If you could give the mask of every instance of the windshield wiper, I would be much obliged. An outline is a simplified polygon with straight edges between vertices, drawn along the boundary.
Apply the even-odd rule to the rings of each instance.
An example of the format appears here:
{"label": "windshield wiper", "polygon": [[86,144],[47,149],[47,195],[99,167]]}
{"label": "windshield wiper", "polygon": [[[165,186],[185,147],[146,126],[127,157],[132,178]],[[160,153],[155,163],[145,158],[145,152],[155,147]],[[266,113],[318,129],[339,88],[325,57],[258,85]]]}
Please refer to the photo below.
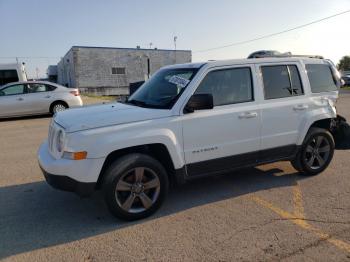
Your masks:
{"label": "windshield wiper", "polygon": [[157,105],[149,104],[143,101],[132,99],[130,101],[129,99],[126,103],[132,104],[140,107],[149,108],[162,108],[162,107]]}
{"label": "windshield wiper", "polygon": [[144,107],[147,105],[144,101],[141,101],[133,99],[131,100],[127,100],[126,104],[127,103],[132,104],[137,106]]}

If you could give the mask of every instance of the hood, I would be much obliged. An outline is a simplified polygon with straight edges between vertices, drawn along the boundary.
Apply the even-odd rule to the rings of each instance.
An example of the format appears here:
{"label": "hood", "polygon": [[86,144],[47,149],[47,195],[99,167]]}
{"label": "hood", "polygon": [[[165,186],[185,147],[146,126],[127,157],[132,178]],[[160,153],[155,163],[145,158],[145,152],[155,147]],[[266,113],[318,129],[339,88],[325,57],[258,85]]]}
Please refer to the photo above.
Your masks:
{"label": "hood", "polygon": [[67,132],[74,132],[89,129],[108,126],[116,125],[148,120],[152,119],[163,118],[171,116],[171,111],[169,110],[153,109],[145,108],[119,103],[110,103],[108,104],[98,105],[76,108],[57,113],[54,119],[55,122],[64,127]]}

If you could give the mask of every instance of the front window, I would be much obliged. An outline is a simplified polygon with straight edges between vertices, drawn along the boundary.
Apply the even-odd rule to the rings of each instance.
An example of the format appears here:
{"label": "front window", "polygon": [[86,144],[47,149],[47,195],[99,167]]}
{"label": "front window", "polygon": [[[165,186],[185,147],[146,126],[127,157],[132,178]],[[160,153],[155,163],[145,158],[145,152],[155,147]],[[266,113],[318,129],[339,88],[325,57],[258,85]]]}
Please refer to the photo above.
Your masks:
{"label": "front window", "polygon": [[13,85],[9,87],[4,88],[0,90],[0,96],[17,95],[25,93],[25,86],[22,84],[16,84],[18,85]]}
{"label": "front window", "polygon": [[182,68],[180,69],[164,69],[159,71],[150,79],[146,82],[128,99],[127,103],[132,104],[143,107],[169,109],[173,106],[182,93],[191,81],[197,72],[199,68]]}

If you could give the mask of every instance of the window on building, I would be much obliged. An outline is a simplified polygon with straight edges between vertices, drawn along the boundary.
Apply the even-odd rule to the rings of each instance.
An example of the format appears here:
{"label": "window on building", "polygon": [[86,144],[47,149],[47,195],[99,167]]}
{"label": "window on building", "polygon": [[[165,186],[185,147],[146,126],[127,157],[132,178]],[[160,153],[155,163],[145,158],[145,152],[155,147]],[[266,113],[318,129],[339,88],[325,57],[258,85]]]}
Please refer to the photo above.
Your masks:
{"label": "window on building", "polygon": [[126,68],[124,67],[112,67],[112,74],[119,75],[125,75],[126,73]]}
{"label": "window on building", "polygon": [[306,67],[307,72],[310,83],[312,93],[317,93],[337,90],[336,81],[333,77],[331,69],[328,65],[324,64],[307,64]]}
{"label": "window on building", "polygon": [[253,87],[250,68],[232,68],[230,69],[219,70],[213,71],[208,73],[200,84],[195,93],[198,94],[212,94],[213,96],[214,106],[218,106],[246,102],[254,100],[253,95]]}
{"label": "window on building", "polygon": [[277,65],[275,66],[262,66],[261,69],[263,79],[264,87],[264,91],[265,99],[272,99],[290,97],[292,96],[303,95],[303,90],[299,72],[296,65]]}

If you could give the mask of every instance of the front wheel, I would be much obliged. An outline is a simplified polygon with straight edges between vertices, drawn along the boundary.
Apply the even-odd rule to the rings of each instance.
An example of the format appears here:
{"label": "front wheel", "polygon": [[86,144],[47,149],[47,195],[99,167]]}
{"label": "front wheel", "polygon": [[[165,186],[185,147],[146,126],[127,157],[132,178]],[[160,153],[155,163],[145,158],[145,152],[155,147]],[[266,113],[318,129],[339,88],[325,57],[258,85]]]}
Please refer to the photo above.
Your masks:
{"label": "front wheel", "polygon": [[333,137],[330,132],[324,129],[320,128],[311,128],[305,139],[303,144],[295,159],[291,162],[294,168],[298,170],[301,174],[306,175],[315,175],[320,173],[326,169],[330,163],[333,157],[335,145]]}
{"label": "front wheel", "polygon": [[103,187],[104,194],[107,205],[112,214],[119,218],[126,220],[137,220],[148,216],[155,212],[160,207],[168,192],[168,177],[166,172],[162,165],[155,159],[147,155],[141,154],[131,154],[120,158],[110,165],[106,172]]}

